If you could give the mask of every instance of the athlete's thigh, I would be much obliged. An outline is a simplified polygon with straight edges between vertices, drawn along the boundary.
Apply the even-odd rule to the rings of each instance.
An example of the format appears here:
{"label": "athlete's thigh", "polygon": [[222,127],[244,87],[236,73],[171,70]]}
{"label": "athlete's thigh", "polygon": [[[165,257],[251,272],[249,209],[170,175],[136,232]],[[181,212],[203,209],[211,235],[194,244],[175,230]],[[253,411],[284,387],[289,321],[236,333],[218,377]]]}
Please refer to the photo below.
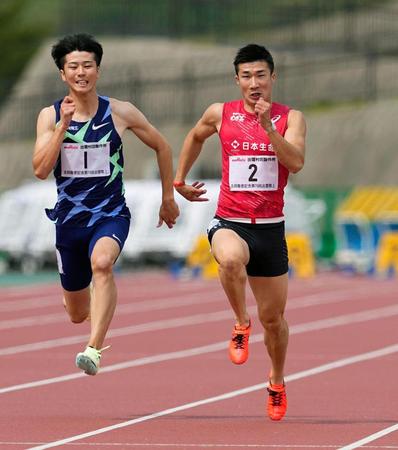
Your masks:
{"label": "athlete's thigh", "polygon": [[288,275],[286,272],[285,274],[273,277],[257,277],[249,276],[248,280],[254,296],[256,300],[259,312],[265,315],[274,316],[274,315],[283,314],[286,305],[288,289]]}
{"label": "athlete's thigh", "polygon": [[110,259],[112,264],[116,261],[123,247],[129,233],[130,219],[123,217],[115,217],[107,220],[96,226],[91,238],[89,245],[89,254],[92,263],[101,257]]}
{"label": "athlete's thigh", "polygon": [[233,230],[225,228],[220,228],[213,235],[211,242],[212,253],[217,262],[222,262],[223,260],[230,259],[237,260],[246,266],[250,258],[249,248],[246,242]]}
{"label": "athlete's thigh", "polygon": [[288,252],[284,232],[284,223],[276,223],[274,224],[266,224],[255,226],[255,228],[248,230],[250,237],[251,258],[247,268],[248,275],[252,277],[276,277],[288,273]]}
{"label": "athlete's thigh", "polygon": [[96,265],[97,266],[103,268],[109,267],[113,265],[116,261],[120,253],[120,247],[118,243],[113,239],[107,236],[104,236],[95,241],[91,255],[91,263],[94,271]]}
{"label": "athlete's thigh", "polygon": [[58,267],[62,286],[66,293],[71,292],[77,292],[83,290],[89,286],[92,276],[90,260],[88,254],[88,245],[90,238],[90,230],[86,228],[74,227],[58,227],[56,229],[56,247]]}

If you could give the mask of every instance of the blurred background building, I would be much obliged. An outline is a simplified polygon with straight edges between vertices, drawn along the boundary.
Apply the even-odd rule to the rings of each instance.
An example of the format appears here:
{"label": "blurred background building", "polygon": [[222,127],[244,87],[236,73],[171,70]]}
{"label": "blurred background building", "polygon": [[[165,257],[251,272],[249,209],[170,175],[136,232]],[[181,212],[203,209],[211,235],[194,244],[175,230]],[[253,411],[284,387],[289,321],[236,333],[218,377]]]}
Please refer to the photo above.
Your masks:
{"label": "blurred background building", "polygon": [[[66,93],[50,54],[52,44],[65,33],[86,32],[93,34],[105,47],[98,92],[106,95],[129,100],[138,106],[153,124],[161,130],[173,146],[176,161],[184,137],[209,104],[239,98],[232,62],[237,49],[250,42],[262,43],[273,53],[277,72],[274,100],[304,111],[308,125],[306,168],[292,178],[286,197],[287,226],[290,231],[303,232],[309,237],[317,262],[338,265],[368,272],[374,271],[381,234],[395,230],[398,214],[398,204],[394,203],[398,169],[397,145],[398,131],[398,0],[156,0],[3,0],[0,5],[0,32],[3,50],[0,66],[0,247],[5,268],[14,265],[27,271],[36,269],[53,260],[51,224],[42,216],[43,208],[54,202],[55,185],[33,181],[31,164],[37,113]],[[152,194],[147,203],[155,213],[159,193],[154,155],[132,136],[125,136],[125,176],[129,203],[137,210],[137,220],[126,253],[133,261],[158,251],[176,259],[185,258],[214,210],[214,202],[194,212],[183,212],[190,207],[179,201],[183,211],[181,223],[173,236],[146,235],[143,230],[156,225],[156,220],[139,223],[141,215],[142,199],[142,185]],[[194,175],[207,181],[216,198],[220,165],[218,141],[216,136],[206,143]],[[363,206],[379,186],[389,188],[385,206],[379,206],[384,222]],[[358,202],[349,201],[361,186],[371,189]],[[155,249],[148,244],[156,241],[158,245]],[[176,242],[184,243],[177,250]]]}

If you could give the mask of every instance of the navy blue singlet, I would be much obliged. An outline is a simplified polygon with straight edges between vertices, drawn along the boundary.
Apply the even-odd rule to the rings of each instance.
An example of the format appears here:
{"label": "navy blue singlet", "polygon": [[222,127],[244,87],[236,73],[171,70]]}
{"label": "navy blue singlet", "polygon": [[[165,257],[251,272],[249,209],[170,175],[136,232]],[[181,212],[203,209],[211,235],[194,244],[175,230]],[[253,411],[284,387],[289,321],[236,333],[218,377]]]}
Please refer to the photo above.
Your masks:
{"label": "navy blue singlet", "polygon": [[[80,122],[72,121],[65,136],[59,157],[54,169],[58,195],[57,202],[53,210],[47,210],[48,217],[58,225],[80,227],[90,227],[105,218],[120,216],[130,218],[130,212],[125,202],[123,181],[122,177],[124,164],[121,139],[113,123],[109,98],[100,95],[98,109],[94,117],[87,122]],[[56,111],[56,124],[60,119],[60,107],[62,99],[53,104]]]}

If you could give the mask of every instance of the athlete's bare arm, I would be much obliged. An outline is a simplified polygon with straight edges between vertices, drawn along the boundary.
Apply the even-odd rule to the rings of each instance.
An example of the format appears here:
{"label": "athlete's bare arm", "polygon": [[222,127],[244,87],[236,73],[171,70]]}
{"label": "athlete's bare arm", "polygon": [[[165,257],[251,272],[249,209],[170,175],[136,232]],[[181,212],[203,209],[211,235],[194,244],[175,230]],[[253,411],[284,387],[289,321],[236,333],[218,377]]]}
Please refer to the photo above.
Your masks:
{"label": "athlete's bare arm", "polygon": [[164,221],[170,229],[174,225],[179,214],[179,210],[174,198],[173,185],[172,187],[173,177],[172,154],[170,146],[162,135],[146,118],[143,113],[130,103],[121,101],[114,99],[110,99],[111,103],[113,120],[116,128],[121,137],[126,129],[130,130],[145,144],[156,152],[162,187],[162,202],[159,213],[159,219],[158,226],[161,226]]}
{"label": "athlete's bare arm", "polygon": [[75,109],[75,103],[71,97],[66,96],[61,104],[60,113],[60,120],[56,127],[55,121],[56,119],[54,106],[50,106],[43,109],[39,114],[37,122],[37,134],[32,163],[35,176],[40,179],[46,179],[54,167],[59,155],[65,132],[68,128]]}
{"label": "athlete's bare arm", "polygon": [[[175,181],[180,183],[184,182],[192,166],[198,157],[202,149],[204,141],[218,131],[221,123],[223,107],[223,103],[216,103],[209,106],[195,126],[190,130],[185,139],[182,148],[179,159],[179,163],[176,174]],[[204,183],[195,181],[192,185],[185,185],[175,187],[179,193],[187,199],[191,201],[207,201],[209,199],[201,196],[207,192],[203,189]]]}
{"label": "athlete's bare arm", "polygon": [[300,111],[290,109],[288,117],[287,127],[284,137],[277,132],[272,130],[272,124],[270,114],[271,108],[271,104],[260,98],[255,106],[255,110],[260,122],[266,131],[273,146],[273,148],[280,163],[287,168],[289,172],[296,173],[301,170],[304,164],[305,154],[305,145],[306,125],[304,117]]}

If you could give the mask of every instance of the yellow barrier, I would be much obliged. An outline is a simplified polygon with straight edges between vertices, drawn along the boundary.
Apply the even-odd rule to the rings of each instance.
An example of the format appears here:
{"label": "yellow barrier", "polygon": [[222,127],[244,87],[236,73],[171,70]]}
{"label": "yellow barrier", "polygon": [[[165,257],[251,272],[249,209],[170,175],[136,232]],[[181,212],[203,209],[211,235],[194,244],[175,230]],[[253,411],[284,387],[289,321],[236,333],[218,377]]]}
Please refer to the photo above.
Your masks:
{"label": "yellow barrier", "polygon": [[289,255],[289,266],[293,275],[304,278],[313,276],[315,273],[315,260],[310,239],[306,233],[287,233],[286,238]]}
{"label": "yellow barrier", "polygon": [[378,186],[362,186],[354,189],[350,194],[340,205],[337,211],[337,216],[345,218],[350,217],[354,214],[361,214],[371,220],[375,219],[379,215],[387,211],[392,214],[398,214],[398,187]]}
{"label": "yellow barrier", "polygon": [[[312,277],[315,273],[315,259],[313,253],[311,242],[307,234],[303,233],[288,233],[286,237],[289,254],[289,265],[293,274],[299,277]],[[206,235],[199,235],[192,250],[187,257],[186,264],[190,269],[200,268],[202,276],[207,279],[218,278],[218,265],[210,251],[210,246]]]}
{"label": "yellow barrier", "polygon": [[187,266],[193,269],[196,268],[200,268],[202,274],[205,279],[210,279],[218,277],[218,265],[210,251],[210,245],[206,235],[199,235],[196,241],[192,250],[187,257]]}
{"label": "yellow barrier", "polygon": [[395,274],[398,274],[398,232],[387,232],[382,235],[379,243],[377,252],[376,257],[376,266],[375,264],[376,273],[380,275],[388,275],[390,272],[390,270],[394,270]]}

